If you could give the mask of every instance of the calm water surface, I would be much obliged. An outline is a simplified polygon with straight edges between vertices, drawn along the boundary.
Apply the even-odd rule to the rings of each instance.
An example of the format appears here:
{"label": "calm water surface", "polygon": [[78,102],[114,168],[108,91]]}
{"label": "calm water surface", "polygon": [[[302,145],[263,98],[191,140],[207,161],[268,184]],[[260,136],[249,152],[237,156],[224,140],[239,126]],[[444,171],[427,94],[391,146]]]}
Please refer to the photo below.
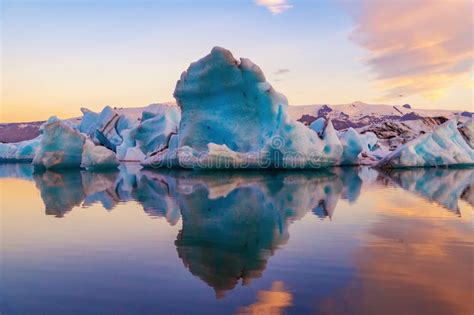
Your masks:
{"label": "calm water surface", "polygon": [[0,165],[1,220],[0,275],[0,314],[387,314],[474,314],[474,238],[473,233],[474,169],[440,170],[416,170],[379,173],[375,170],[351,168],[314,172],[259,172],[209,173],[186,171],[140,171],[136,165],[125,165],[117,172],[95,173],[82,171],[34,173],[30,165]]}

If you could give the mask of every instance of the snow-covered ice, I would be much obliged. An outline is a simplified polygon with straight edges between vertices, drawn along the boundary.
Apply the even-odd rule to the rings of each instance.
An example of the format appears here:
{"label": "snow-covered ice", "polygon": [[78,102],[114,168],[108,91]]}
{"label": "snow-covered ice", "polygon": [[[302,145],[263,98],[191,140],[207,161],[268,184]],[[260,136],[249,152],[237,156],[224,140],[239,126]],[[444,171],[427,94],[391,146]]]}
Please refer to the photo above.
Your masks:
{"label": "snow-covered ice", "polygon": [[363,143],[360,136],[356,130],[350,127],[346,132],[341,135],[341,140],[343,147],[343,153],[340,164],[343,165],[354,165],[358,164],[359,159],[359,155],[363,149]]}
{"label": "snow-covered ice", "polygon": [[181,115],[178,107],[165,104],[152,104],[142,110],[140,122],[137,126],[123,130],[120,134],[123,140],[121,144],[117,147],[117,156],[120,161],[142,161],[148,156],[154,155],[169,147],[169,143],[172,136],[177,134]]}
{"label": "snow-covered ice", "polygon": [[103,146],[99,146],[94,144],[90,139],[86,139],[83,146],[82,158],[81,163],[81,167],[90,170],[99,170],[103,169],[116,168],[119,164],[119,163],[114,152],[107,148]]}
{"label": "snow-covered ice", "polygon": [[83,117],[77,129],[91,138],[95,144],[100,144],[110,149],[115,152],[117,147],[121,144],[123,140],[121,134],[122,131],[135,127],[137,122],[120,113],[109,106],[105,106],[99,114],[84,108],[80,109],[83,113]]}
{"label": "snow-covered ice", "polygon": [[326,119],[322,118],[324,117],[320,117],[314,121],[310,124],[310,128],[316,132],[316,133],[321,134],[325,127],[326,123]]}
{"label": "snow-covered ice", "polygon": [[463,136],[466,141],[469,145],[470,147],[474,149],[474,118],[472,118],[458,126],[458,129]]}
{"label": "snow-covered ice", "polygon": [[31,162],[35,155],[36,151],[40,144],[41,136],[39,136],[31,140],[27,140],[16,143],[0,143],[0,162]]}
{"label": "snow-covered ice", "polygon": [[375,134],[371,132],[368,132],[361,134],[352,127],[343,132],[339,132],[340,137],[343,147],[343,154],[339,165],[353,165],[366,164],[366,161],[372,161],[380,159],[388,153],[379,149],[379,140]]}
{"label": "snow-covered ice", "polygon": [[443,166],[456,165],[467,165],[474,164],[474,150],[465,140],[457,128],[457,119],[453,118],[435,129],[433,132],[423,135],[403,145],[393,152],[388,155],[375,165],[378,167],[387,168],[412,167]]}
{"label": "snow-covered ice", "polygon": [[63,168],[80,167],[82,158],[82,151],[86,136],[76,130],[66,123],[53,116],[42,126],[42,136],[39,147],[33,160],[33,165],[47,169],[52,168]]}
{"label": "snow-covered ice", "polygon": [[114,152],[102,146],[97,146],[85,135],[81,133],[66,122],[59,119],[53,115],[41,128],[41,139],[37,150],[33,160],[33,165],[38,168],[52,169],[69,168],[81,168],[95,169],[117,167],[118,163]]}
{"label": "snow-covered ice", "polygon": [[175,106],[163,107],[165,106],[159,106],[154,112],[150,111],[143,111],[142,118],[140,125],[136,129],[135,138],[139,147],[144,154],[154,154],[168,147],[171,136],[177,134],[181,116],[179,109]]}
{"label": "snow-covered ice", "polygon": [[121,161],[137,161],[139,162],[144,160],[146,156],[141,150],[136,142],[136,138],[137,128],[125,129],[127,130],[122,131],[121,135],[123,138],[121,145],[117,147],[117,158]]}

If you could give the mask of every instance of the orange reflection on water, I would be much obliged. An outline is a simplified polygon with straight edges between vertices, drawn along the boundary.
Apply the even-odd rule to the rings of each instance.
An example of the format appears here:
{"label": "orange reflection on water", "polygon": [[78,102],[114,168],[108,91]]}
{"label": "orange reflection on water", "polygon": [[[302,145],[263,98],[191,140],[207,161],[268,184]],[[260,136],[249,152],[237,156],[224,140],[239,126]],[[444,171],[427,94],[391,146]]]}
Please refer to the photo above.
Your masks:
{"label": "orange reflection on water", "polygon": [[237,313],[240,314],[247,314],[258,315],[256,314],[274,315],[283,314],[285,309],[292,305],[292,294],[286,290],[282,281],[274,281],[271,286],[270,290],[264,290],[258,291],[257,296],[257,301],[254,303],[248,306],[240,308]]}
{"label": "orange reflection on water", "polygon": [[[472,217],[472,210],[463,218],[419,197],[407,194],[403,199],[397,198],[397,191],[393,191],[393,195],[387,194],[377,201],[377,218],[363,235],[364,244],[354,252],[352,262],[355,269],[355,274],[349,284],[315,307],[326,314],[474,314],[474,268],[472,250],[474,243],[472,225],[466,224],[466,220]],[[377,194],[373,194],[375,199]]]}

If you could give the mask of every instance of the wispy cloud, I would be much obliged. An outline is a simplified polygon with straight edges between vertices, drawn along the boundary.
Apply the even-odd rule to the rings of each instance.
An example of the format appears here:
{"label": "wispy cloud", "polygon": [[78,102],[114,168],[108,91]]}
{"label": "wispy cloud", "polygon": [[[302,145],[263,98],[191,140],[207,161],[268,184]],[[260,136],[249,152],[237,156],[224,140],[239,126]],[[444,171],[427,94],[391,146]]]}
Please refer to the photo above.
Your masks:
{"label": "wispy cloud", "polygon": [[273,73],[276,75],[281,75],[286,74],[290,72],[290,70],[286,68],[281,68],[283,69],[279,69]]}
{"label": "wispy cloud", "polygon": [[434,0],[384,1],[362,0],[361,5],[356,9],[353,5],[351,10],[355,17],[356,27],[351,36],[351,40],[370,51],[369,55],[365,62],[373,70],[386,92],[387,97],[418,94],[434,98],[440,95],[455,82],[464,78],[468,78],[473,65],[473,52],[472,31],[474,24],[472,17],[473,3],[469,0],[444,1]]}
{"label": "wispy cloud", "polygon": [[254,0],[257,5],[266,7],[273,15],[276,15],[281,13],[293,7],[288,1],[289,0]]}

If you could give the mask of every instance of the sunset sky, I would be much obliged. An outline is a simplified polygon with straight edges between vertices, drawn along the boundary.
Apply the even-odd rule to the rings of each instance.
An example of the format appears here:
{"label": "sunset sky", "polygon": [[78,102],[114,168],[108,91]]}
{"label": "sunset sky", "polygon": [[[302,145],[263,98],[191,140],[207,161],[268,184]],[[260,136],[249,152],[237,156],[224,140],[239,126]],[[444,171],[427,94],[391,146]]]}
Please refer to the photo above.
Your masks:
{"label": "sunset sky", "polygon": [[369,103],[410,104],[416,108],[473,110],[473,2],[461,0],[352,1],[328,0],[250,0],[246,1],[150,0],[70,0],[3,0],[1,12],[2,99],[0,122],[43,120],[54,114],[62,118],[80,115],[80,106],[98,110],[106,105],[130,107],[171,100],[177,79],[190,63],[206,55],[214,45],[231,49],[235,57],[248,57],[262,68],[269,82],[280,92],[286,95],[292,105],[346,103],[359,100]]}

